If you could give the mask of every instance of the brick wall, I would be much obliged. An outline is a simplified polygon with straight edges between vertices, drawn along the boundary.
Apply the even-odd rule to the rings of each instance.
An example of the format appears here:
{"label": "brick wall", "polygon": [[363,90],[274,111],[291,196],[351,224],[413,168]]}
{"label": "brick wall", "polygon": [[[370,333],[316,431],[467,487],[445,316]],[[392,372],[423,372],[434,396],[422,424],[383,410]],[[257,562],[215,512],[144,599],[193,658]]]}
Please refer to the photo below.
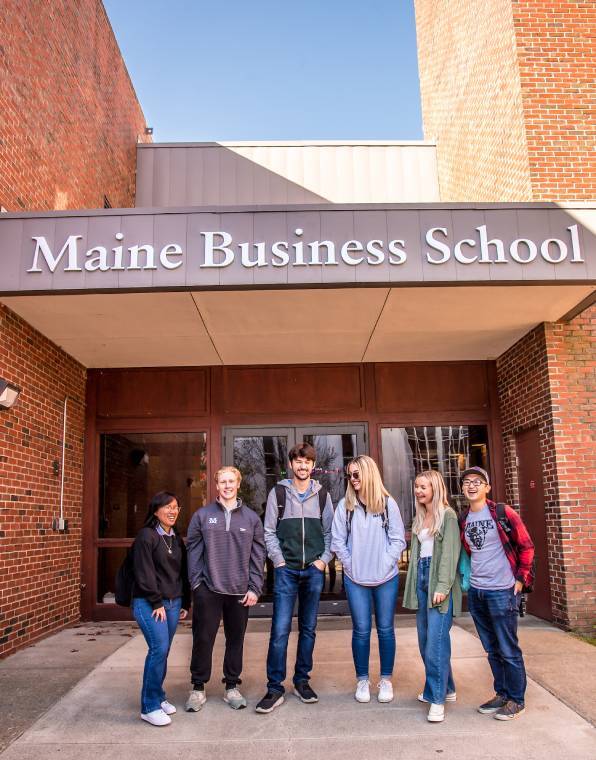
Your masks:
{"label": "brick wall", "polygon": [[1,0],[0,12],[0,205],[10,211],[96,208],[103,207],[106,195],[112,207],[134,206],[136,149],[137,136],[146,142],[145,121],[101,0],[53,0],[47,3],[36,0]]}
{"label": "brick wall", "polygon": [[437,141],[437,156],[441,199],[445,201],[527,201],[532,199],[520,84],[510,0],[484,0],[478,3],[467,0],[415,0],[420,81],[425,139]]}
{"label": "brick wall", "polygon": [[594,359],[594,328],[596,324],[596,306],[567,323],[542,324],[526,335],[497,360],[498,387],[505,458],[507,502],[519,504],[515,450],[515,433],[536,426],[539,432],[542,458],[553,616],[556,623],[575,629],[590,631],[596,618],[596,540],[592,528],[596,515],[596,449],[593,441],[596,428],[596,363]]}
{"label": "brick wall", "polygon": [[[0,376],[22,387],[21,396],[13,409],[0,411],[0,655],[5,655],[20,646],[79,619],[84,416],[86,370],[74,360],[4,306],[0,305]],[[61,458],[64,395],[68,396],[65,471],[64,514],[68,522],[68,534],[52,531],[52,519],[59,515],[60,477],[53,472],[53,462]]]}
{"label": "brick wall", "polygon": [[566,578],[568,626],[593,632],[596,621],[596,513],[596,353],[596,305],[567,324],[552,323],[545,325],[545,338],[547,351],[558,484],[558,503]]}
{"label": "brick wall", "polygon": [[595,122],[596,94],[594,56],[594,31],[596,27],[596,3],[591,0],[512,0],[513,18],[516,39],[532,188],[533,200],[593,200],[596,195]]}
{"label": "brick wall", "polygon": [[425,137],[436,141],[441,200],[450,201],[592,200],[596,195],[595,129],[593,116],[596,100],[594,84],[593,31],[596,26],[596,4],[591,0],[462,0],[415,0],[422,106]]}

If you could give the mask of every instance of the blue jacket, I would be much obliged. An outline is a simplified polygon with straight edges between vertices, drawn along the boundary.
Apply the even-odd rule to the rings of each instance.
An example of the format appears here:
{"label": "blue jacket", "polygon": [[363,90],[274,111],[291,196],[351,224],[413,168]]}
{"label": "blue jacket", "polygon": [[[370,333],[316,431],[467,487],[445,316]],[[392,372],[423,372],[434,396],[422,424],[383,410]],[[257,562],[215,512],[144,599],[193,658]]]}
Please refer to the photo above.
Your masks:
{"label": "blue jacket", "polygon": [[348,537],[347,514],[344,498],[339,502],[334,516],[331,547],[343,565],[344,571],[351,580],[361,585],[372,586],[380,585],[397,575],[399,571],[398,564],[399,559],[406,546],[404,525],[398,505],[393,498],[389,497],[387,502],[388,524],[384,527],[384,512],[377,514],[368,514],[360,504],[356,505],[350,527],[350,532]]}

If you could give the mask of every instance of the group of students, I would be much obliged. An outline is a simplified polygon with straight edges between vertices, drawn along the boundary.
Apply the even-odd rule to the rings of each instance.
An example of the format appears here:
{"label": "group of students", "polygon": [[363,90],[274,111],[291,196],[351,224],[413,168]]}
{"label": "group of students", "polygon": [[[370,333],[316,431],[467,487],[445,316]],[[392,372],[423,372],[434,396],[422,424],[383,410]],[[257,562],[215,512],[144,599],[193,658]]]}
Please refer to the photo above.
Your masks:
{"label": "group of students", "polygon": [[[355,699],[363,703],[371,701],[369,663],[373,612],[378,635],[380,670],[377,698],[382,704],[393,701],[392,677],[396,652],[394,621],[398,595],[398,562],[407,542],[399,507],[384,486],[375,460],[363,455],[348,462],[346,494],[334,510],[330,496],[312,476],[316,456],[313,446],[301,442],[288,453],[292,477],[281,481],[269,492],[264,521],[237,497],[242,475],[235,467],[222,467],[216,474],[217,500],[195,512],[189,524],[186,547],[175,527],[180,508],[174,494],[163,492],[153,497],[147,519],[133,546],[134,580],[132,611],[148,644],[141,696],[141,718],[154,726],[167,726],[177,709],[167,700],[164,688],[168,654],[178,621],[186,618],[192,600],[191,690],[184,709],[198,712],[207,701],[205,686],[210,679],[215,638],[223,617],[225,652],[223,664],[224,701],[236,710],[248,706],[240,690],[244,640],[250,607],[256,604],[262,590],[266,554],[274,567],[273,613],[267,660],[267,692],[255,707],[257,713],[270,713],[284,702],[287,650],[294,606],[298,602],[298,640],[292,691],[305,704],[319,701],[310,683],[319,603],[327,565],[335,554],[343,566],[345,590],[353,625],[352,650],[356,678]],[[487,500],[491,485],[486,470],[472,466],[461,474],[462,490],[469,506],[458,516],[448,503],[446,486],[439,471],[420,472],[414,483],[416,512],[412,527],[411,554],[403,597],[404,608],[415,610],[419,647],[425,670],[425,684],[417,700],[429,704],[428,721],[441,722],[445,717],[445,702],[456,702],[456,689],[450,662],[452,617],[461,613],[462,588],[468,588],[468,606],[493,673],[495,695],[477,709],[505,721],[523,714],[526,683],[524,663],[516,634],[521,592],[531,577],[534,546],[516,510]]]}

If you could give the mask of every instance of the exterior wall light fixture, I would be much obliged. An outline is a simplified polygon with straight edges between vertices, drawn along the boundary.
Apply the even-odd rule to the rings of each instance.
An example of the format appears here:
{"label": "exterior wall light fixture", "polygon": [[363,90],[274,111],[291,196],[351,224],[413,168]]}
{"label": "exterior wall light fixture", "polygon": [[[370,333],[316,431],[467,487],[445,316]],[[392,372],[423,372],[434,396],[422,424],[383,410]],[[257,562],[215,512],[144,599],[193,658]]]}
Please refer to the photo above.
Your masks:
{"label": "exterior wall light fixture", "polygon": [[0,379],[0,409],[10,409],[16,402],[21,392],[21,388],[1,378]]}

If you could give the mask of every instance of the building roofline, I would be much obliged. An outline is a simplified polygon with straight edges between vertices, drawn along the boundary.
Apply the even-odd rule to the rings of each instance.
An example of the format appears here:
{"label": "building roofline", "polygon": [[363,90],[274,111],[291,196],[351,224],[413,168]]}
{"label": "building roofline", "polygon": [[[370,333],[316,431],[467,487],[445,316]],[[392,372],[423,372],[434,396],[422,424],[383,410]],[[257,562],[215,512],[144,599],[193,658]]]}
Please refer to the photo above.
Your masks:
{"label": "building roofline", "polygon": [[144,215],[169,214],[209,214],[290,212],[314,212],[318,211],[331,212],[377,210],[397,211],[470,210],[499,210],[516,209],[549,210],[596,209],[596,201],[543,202],[518,202],[504,203],[470,202],[466,203],[448,202],[406,203],[346,203],[278,204],[190,206],[174,207],[137,207],[101,209],[82,209],[43,211],[9,212],[0,214],[0,223],[5,219],[52,218]]}
{"label": "building roofline", "polygon": [[156,142],[144,144],[138,144],[138,148],[142,149],[151,148],[195,148],[224,147],[228,148],[239,147],[337,147],[345,146],[352,147],[362,146],[367,147],[436,147],[436,143],[432,141],[418,140],[304,140],[290,141],[265,140],[261,141],[222,141],[176,142]]}

